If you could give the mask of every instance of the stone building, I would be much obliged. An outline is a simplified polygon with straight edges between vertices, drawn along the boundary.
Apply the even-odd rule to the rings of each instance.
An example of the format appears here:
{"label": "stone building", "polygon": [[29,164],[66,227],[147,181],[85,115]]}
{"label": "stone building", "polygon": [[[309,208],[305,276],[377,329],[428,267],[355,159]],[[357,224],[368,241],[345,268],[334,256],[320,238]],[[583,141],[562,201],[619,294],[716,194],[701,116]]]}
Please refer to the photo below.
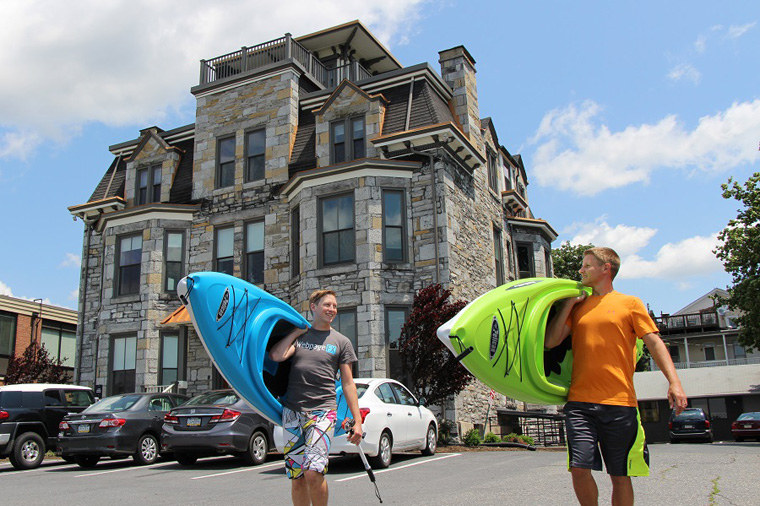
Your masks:
{"label": "stone building", "polygon": [[453,290],[455,298],[468,300],[516,277],[551,275],[550,246],[557,234],[546,221],[533,217],[526,190],[528,183],[522,160],[500,144],[493,120],[479,116],[475,60],[462,45],[440,52],[440,74],[427,63],[404,67],[358,20],[298,38],[291,35],[201,62],[200,83],[190,89],[197,101],[195,123],[170,130],[148,127],[135,139],[109,147],[115,157],[87,203],[68,208],[85,223],[78,344],[82,350],[76,373],[81,384],[103,385],[106,393],[154,388],[178,381],[190,394],[222,384],[191,325],[174,311],[180,306],[173,289],[186,273],[208,270],[224,271],[255,283],[306,314],[308,293],[320,286],[336,290],[341,310],[333,326],[353,340],[359,356],[357,376],[389,376],[396,359],[394,343],[418,289],[437,282]]}

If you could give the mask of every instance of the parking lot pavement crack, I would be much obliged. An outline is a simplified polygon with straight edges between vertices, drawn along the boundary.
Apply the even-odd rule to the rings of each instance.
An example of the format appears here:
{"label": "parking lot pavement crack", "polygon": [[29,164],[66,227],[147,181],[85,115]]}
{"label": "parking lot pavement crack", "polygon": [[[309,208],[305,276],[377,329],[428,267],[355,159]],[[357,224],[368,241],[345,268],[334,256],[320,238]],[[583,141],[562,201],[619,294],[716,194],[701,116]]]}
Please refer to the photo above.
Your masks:
{"label": "parking lot pavement crack", "polygon": [[719,496],[720,490],[718,486],[718,481],[720,480],[720,476],[716,476],[713,480],[711,480],[713,486],[711,492],[708,497],[708,506],[714,506],[717,504],[716,497]]}
{"label": "parking lot pavement crack", "polygon": [[660,471],[660,475],[663,479],[664,478],[667,476],[665,475],[669,473],[669,471],[679,468],[677,464],[674,464]]}

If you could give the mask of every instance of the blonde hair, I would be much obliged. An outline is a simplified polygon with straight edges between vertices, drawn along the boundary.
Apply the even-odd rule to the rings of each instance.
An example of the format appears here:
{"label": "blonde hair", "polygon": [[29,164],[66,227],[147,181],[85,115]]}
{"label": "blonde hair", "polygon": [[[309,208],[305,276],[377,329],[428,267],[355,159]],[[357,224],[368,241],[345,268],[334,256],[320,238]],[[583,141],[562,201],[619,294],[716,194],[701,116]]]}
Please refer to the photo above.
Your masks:
{"label": "blonde hair", "polygon": [[609,263],[611,267],[612,279],[614,279],[618,272],[620,267],[620,257],[613,249],[606,247],[594,247],[584,251],[584,255],[591,255],[601,264]]}
{"label": "blonde hair", "polygon": [[337,298],[336,292],[332,290],[326,289],[317,289],[310,295],[309,300],[310,305],[312,304],[317,305],[321,299],[327,295],[331,295]]}

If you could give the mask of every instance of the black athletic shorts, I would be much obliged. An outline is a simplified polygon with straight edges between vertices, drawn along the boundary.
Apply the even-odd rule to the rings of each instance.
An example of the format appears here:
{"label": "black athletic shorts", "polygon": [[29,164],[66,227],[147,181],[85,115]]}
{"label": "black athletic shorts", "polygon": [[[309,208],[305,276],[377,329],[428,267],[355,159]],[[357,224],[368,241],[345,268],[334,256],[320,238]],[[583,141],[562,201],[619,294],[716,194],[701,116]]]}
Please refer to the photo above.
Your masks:
{"label": "black athletic shorts", "polygon": [[563,410],[566,416],[566,425],[568,445],[568,468],[581,468],[601,471],[603,458],[607,473],[614,476],[649,476],[649,454],[637,407],[632,407],[597,404],[571,401],[567,403]]}

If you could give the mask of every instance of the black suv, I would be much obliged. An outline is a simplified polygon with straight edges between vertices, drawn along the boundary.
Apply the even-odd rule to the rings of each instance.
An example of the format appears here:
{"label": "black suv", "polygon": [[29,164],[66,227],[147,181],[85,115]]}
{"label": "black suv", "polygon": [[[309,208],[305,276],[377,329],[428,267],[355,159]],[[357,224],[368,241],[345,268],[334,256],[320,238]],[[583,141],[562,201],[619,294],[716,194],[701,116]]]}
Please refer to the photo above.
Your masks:
{"label": "black suv", "polygon": [[19,384],[15,385],[0,386],[0,457],[8,457],[13,466],[19,469],[32,469],[40,465],[48,448],[55,449],[60,422],[69,413],[80,412],[95,401],[91,388],[73,385],[53,384]]}
{"label": "black suv", "polygon": [[713,443],[713,436],[710,422],[704,411],[700,408],[685,408],[678,416],[672,410],[669,425],[669,433],[671,443],[677,443],[681,441],[696,440],[708,443]]}

